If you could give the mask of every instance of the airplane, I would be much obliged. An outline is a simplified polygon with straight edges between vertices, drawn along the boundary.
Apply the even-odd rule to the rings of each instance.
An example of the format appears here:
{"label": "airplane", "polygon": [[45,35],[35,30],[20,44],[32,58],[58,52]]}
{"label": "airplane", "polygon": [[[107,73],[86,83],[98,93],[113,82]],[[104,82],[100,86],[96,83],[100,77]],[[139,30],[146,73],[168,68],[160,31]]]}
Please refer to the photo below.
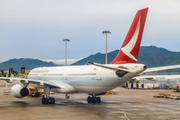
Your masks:
{"label": "airplane", "polygon": [[168,79],[180,79],[180,75],[142,75],[142,74],[150,72],[154,72],[167,69],[171,69],[180,68],[180,65],[173,65],[169,66],[165,66],[161,67],[149,68],[144,71],[139,75],[135,77],[134,77],[129,81],[131,82],[135,82],[136,80],[136,82],[144,79],[152,81],[156,81],[160,78],[163,78],[167,80]]}
{"label": "airplane", "polygon": [[148,9],[149,8],[145,8],[138,11],[137,12],[128,32],[120,50],[118,54],[114,60],[109,64],[100,64],[92,62],[87,62],[91,65],[71,66],[45,67],[41,67],[33,69],[29,74],[27,79],[8,77],[0,77],[0,80],[4,80],[9,83],[15,81],[19,81],[19,84],[14,85],[11,89],[11,93],[14,97],[18,98],[22,98],[28,95],[29,93],[27,86],[30,84],[34,84],[43,87],[45,95],[42,99],[42,104],[55,104],[55,98],[51,98],[49,94],[50,90],[56,93],[70,94],[77,93],[86,93],[90,95],[86,98],[88,103],[100,103],[102,99],[98,96],[105,94],[106,91],[113,89],[130,80],[134,77],[146,70],[148,68],[143,64],[137,64],[137,60],[141,41]]}
{"label": "airplane", "polygon": [[137,81],[135,82],[142,80],[146,79],[144,80],[157,81],[159,79],[163,78],[165,80],[176,79],[180,79],[180,75],[141,75],[143,76],[138,76],[134,77],[131,81],[130,79],[130,82],[134,82]]}

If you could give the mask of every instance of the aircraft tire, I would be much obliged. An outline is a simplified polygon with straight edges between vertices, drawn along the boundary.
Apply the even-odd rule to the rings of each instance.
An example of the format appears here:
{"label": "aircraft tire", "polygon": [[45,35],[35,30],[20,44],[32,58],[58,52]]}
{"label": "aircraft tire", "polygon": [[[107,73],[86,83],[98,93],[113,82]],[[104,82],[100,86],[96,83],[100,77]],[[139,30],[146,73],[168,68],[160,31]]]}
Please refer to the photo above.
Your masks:
{"label": "aircraft tire", "polygon": [[42,98],[42,104],[45,104],[45,98]]}
{"label": "aircraft tire", "polygon": [[88,96],[87,101],[89,103],[91,103],[92,99],[92,97]]}
{"label": "aircraft tire", "polygon": [[96,98],[92,98],[91,101],[92,103],[96,103]]}
{"label": "aircraft tire", "polygon": [[52,98],[52,104],[55,104],[55,98]]}
{"label": "aircraft tire", "polygon": [[52,98],[49,98],[48,100],[48,104],[52,104]]}
{"label": "aircraft tire", "polygon": [[97,97],[96,100],[97,103],[100,103],[101,102],[101,98],[99,97]]}
{"label": "aircraft tire", "polygon": [[46,98],[42,98],[42,104],[55,104],[55,98],[48,98],[50,99]]}
{"label": "aircraft tire", "polygon": [[55,99],[53,98],[49,98],[49,104],[55,104]]}
{"label": "aircraft tire", "polygon": [[47,98],[45,98],[45,104],[49,104],[49,99]]}

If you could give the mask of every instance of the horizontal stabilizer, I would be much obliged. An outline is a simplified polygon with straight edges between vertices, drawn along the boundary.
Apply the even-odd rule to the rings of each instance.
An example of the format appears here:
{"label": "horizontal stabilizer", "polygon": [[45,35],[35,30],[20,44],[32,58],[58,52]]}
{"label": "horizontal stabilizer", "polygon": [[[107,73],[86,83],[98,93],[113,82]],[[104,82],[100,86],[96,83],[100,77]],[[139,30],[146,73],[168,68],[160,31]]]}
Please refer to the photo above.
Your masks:
{"label": "horizontal stabilizer", "polygon": [[117,71],[116,70],[120,71],[129,72],[129,70],[121,68],[113,67],[112,67],[105,65],[100,64],[92,62],[86,62],[89,64],[93,65],[104,68],[112,70],[113,70]]}

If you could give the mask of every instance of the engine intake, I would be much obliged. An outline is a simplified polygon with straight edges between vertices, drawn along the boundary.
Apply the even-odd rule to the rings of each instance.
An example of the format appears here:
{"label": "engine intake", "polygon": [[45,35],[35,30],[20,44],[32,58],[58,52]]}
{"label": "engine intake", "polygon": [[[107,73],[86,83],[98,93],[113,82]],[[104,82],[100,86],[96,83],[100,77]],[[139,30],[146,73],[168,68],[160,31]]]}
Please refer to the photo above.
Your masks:
{"label": "engine intake", "polygon": [[29,90],[25,87],[23,87],[19,84],[14,85],[11,89],[11,94],[16,98],[21,98],[27,96],[29,94]]}

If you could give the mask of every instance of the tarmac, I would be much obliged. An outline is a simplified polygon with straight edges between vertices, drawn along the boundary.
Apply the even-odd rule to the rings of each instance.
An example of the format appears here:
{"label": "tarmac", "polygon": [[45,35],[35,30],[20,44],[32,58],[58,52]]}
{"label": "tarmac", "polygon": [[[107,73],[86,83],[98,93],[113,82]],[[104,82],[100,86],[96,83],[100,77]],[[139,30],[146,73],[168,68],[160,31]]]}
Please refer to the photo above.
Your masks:
{"label": "tarmac", "polygon": [[[56,99],[56,103],[53,105],[41,105],[41,97],[29,97],[29,96],[22,98],[15,98],[9,94],[8,95],[2,94],[6,89],[4,81],[0,81],[0,120],[57,120],[61,119],[66,120],[107,120],[180,120],[180,100],[167,99],[163,98],[154,98],[153,95],[160,93],[165,93],[180,96],[180,93],[174,92],[171,90],[147,90],[131,89],[127,89],[119,87],[113,90],[118,92],[119,94],[115,95],[111,94],[109,95],[105,95],[101,96],[102,103],[98,104],[88,104],[86,100],[88,95],[86,94],[72,94],[69,99],[66,99],[64,94],[53,94],[52,96]],[[9,84],[8,90],[10,91],[10,89],[13,84]]]}

